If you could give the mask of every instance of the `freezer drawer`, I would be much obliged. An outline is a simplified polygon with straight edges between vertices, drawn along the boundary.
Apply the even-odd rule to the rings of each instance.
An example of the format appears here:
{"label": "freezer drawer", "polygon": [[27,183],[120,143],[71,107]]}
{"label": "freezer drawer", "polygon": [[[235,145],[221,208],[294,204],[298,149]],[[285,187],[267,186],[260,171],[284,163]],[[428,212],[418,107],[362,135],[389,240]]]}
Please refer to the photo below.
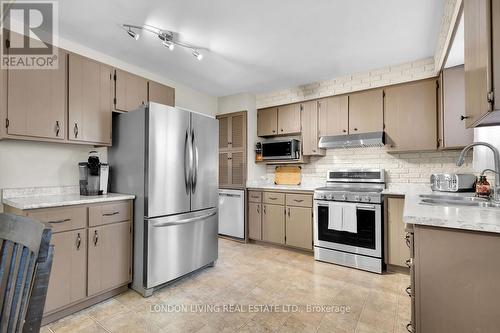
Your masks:
{"label": "freezer drawer", "polygon": [[171,281],[217,260],[218,256],[218,211],[216,208],[197,212],[145,220],[146,236],[146,265],[145,269],[146,273],[144,287],[149,289]]}

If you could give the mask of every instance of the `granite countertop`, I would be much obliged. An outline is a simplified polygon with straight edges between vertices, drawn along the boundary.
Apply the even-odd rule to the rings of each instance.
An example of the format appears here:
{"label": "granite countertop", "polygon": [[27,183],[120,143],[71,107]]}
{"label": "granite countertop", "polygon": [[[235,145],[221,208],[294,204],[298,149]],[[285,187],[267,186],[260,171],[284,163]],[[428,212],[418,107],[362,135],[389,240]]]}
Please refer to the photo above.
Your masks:
{"label": "granite countertop", "polygon": [[[500,208],[492,208],[461,206],[447,206],[424,204],[421,203],[420,195],[432,193],[429,191],[421,192],[415,191],[406,194],[403,216],[403,221],[409,224],[430,226],[451,228],[465,230],[500,233]],[[449,193],[433,192],[436,194],[442,194],[456,196],[470,196],[474,194],[470,193]]]}
{"label": "granite countertop", "polygon": [[403,196],[408,195],[413,193],[417,193],[422,194],[431,193],[432,191],[429,184],[414,184],[409,183],[405,184],[389,184],[387,188],[383,190],[382,194],[387,195],[392,195]]}
{"label": "granite countertop", "polygon": [[80,196],[78,186],[64,186],[62,187],[47,187],[29,188],[3,189],[2,203],[9,206],[22,210],[55,207],[106,202],[108,202],[134,199],[136,195],[111,193],[105,195],[93,196]]}
{"label": "granite countertop", "polygon": [[313,192],[316,188],[324,186],[324,182],[318,183],[311,182],[303,183],[299,185],[277,185],[271,182],[267,181],[255,181],[253,182],[247,182],[246,186],[248,190],[249,189],[266,189],[273,190],[304,191]]}

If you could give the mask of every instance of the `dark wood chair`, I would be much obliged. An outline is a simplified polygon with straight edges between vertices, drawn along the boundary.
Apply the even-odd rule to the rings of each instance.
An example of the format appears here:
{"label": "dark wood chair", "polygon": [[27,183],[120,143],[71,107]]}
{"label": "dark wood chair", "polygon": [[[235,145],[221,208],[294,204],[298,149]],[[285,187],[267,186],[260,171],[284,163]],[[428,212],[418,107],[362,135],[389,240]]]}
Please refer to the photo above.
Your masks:
{"label": "dark wood chair", "polygon": [[0,333],[9,332],[39,332],[41,322],[52,261],[53,250],[50,245],[51,229],[38,221],[25,217],[0,213]]}

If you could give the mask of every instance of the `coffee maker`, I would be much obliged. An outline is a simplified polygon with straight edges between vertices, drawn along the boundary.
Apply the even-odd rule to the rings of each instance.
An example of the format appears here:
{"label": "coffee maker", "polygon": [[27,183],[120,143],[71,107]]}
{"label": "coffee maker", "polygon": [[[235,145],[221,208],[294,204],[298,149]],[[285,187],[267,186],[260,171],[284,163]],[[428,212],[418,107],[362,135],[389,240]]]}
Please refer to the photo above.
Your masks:
{"label": "coffee maker", "polygon": [[88,162],[79,162],[79,175],[80,179],[79,183],[80,187],[80,195],[89,196],[94,196],[98,195],[107,194],[108,190],[109,169],[109,165],[106,163],[101,163],[97,151],[89,152]]}

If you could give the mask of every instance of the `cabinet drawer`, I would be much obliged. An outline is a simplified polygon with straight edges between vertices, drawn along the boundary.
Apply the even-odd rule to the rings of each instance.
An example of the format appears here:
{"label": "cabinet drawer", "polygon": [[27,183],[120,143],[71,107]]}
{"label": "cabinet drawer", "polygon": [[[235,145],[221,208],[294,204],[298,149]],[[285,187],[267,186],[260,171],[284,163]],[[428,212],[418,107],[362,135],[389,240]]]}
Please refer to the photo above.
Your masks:
{"label": "cabinet drawer", "polygon": [[51,225],[53,233],[78,229],[86,227],[87,217],[86,207],[82,206],[77,206],[73,207],[57,208],[40,209],[27,212],[27,216]]}
{"label": "cabinet drawer", "polygon": [[284,193],[268,192],[264,192],[263,195],[263,202],[266,203],[271,204],[275,204],[284,205],[285,201],[285,195]]}
{"label": "cabinet drawer", "polygon": [[89,226],[94,226],[107,224],[131,220],[131,202],[115,202],[102,205],[98,205],[89,207]]}
{"label": "cabinet drawer", "polygon": [[260,203],[262,200],[262,192],[256,191],[249,191],[248,194],[248,200],[249,202],[253,202]]}
{"label": "cabinet drawer", "polygon": [[311,195],[297,194],[286,194],[286,205],[289,206],[308,207],[312,207],[312,197]]}

